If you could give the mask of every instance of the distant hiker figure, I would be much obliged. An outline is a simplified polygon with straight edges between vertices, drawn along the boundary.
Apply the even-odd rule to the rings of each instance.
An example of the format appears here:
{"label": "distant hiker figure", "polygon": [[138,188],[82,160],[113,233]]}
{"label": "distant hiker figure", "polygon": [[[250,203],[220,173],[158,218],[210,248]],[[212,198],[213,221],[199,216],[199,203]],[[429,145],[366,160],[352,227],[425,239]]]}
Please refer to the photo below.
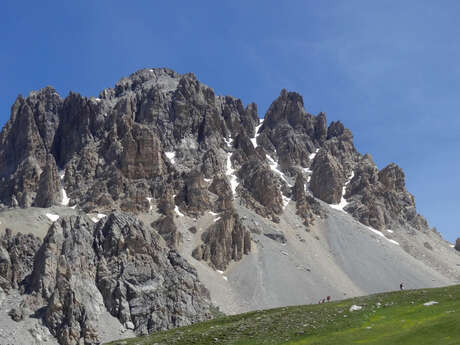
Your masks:
{"label": "distant hiker figure", "polygon": [[330,302],[331,298],[331,296],[327,296],[327,302]]}
{"label": "distant hiker figure", "polygon": [[400,286],[400,290],[404,290],[404,285],[401,281]]}

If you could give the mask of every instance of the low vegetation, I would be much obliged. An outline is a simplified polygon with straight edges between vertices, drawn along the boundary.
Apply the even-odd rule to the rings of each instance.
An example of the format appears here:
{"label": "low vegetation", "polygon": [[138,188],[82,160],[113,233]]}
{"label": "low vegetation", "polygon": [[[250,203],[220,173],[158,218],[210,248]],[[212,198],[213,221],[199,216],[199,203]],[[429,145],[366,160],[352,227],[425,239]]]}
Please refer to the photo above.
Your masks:
{"label": "low vegetation", "polygon": [[[316,305],[297,306],[252,312],[240,315],[220,317],[210,321],[176,329],[156,333],[148,336],[112,342],[111,344],[136,345],[206,345],[214,344],[254,345],[271,344],[314,345],[345,345],[349,344],[396,345],[439,345],[460,344],[460,285],[442,288],[401,291],[379,294]],[[352,306],[360,306],[360,310],[350,311]]]}

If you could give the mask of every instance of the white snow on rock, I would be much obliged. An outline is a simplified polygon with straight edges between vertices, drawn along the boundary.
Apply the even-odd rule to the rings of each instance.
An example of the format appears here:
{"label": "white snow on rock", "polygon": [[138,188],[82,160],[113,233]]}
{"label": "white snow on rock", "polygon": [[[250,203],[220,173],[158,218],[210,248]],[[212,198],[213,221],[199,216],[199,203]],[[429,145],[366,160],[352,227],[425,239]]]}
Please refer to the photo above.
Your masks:
{"label": "white snow on rock", "polygon": [[372,228],[368,226],[365,227],[375,234],[383,238],[391,243],[398,245],[400,245],[397,241],[390,239],[387,238],[382,232]]}
{"label": "white snow on rock", "polygon": [[[62,185],[61,190],[62,199],[60,203],[63,206],[68,206],[70,201],[70,198],[68,198],[66,191]],[[65,175],[65,171],[60,171],[59,174],[61,181],[63,180]]]}
{"label": "white snow on rock", "polygon": [[[309,183],[310,182],[312,170],[309,168],[303,168],[304,171],[308,174],[310,175],[307,178],[307,183]],[[315,152],[310,154],[309,156],[309,160],[312,161],[313,161],[313,160],[317,154],[319,150],[319,147]]]}
{"label": "white snow on rock", "polygon": [[439,302],[434,301],[430,301],[423,304],[425,306],[430,306],[438,304]]}
{"label": "white snow on rock", "polygon": [[177,215],[181,217],[184,217],[184,214],[180,212],[179,207],[176,205],[174,209]]}
{"label": "white snow on rock", "polygon": [[291,199],[283,195],[282,194],[283,204],[283,211],[286,208],[291,200]]}
{"label": "white snow on rock", "polygon": [[213,222],[216,222],[222,218],[220,217],[218,217],[214,219]]}
{"label": "white snow on rock", "polygon": [[223,139],[227,145],[227,146],[232,147],[233,139],[234,138],[230,138],[226,139],[228,138],[223,138]]}
{"label": "white snow on rock", "polygon": [[58,220],[60,216],[55,214],[49,213],[47,213],[45,214],[47,218],[48,218],[52,221],[54,222],[54,221]]}
{"label": "white snow on rock", "polygon": [[349,308],[349,312],[358,311],[362,309],[362,306],[354,305],[353,305]]}
{"label": "white snow on rock", "polygon": [[257,138],[259,135],[258,131],[259,131],[260,128],[263,124],[264,120],[262,119],[259,123],[258,127],[257,125],[255,129],[255,134],[254,138],[252,138],[250,139],[255,149],[256,147],[257,149],[258,144],[257,143]]}
{"label": "white snow on rock", "polygon": [[394,233],[394,231],[389,229],[385,230],[390,233]]}
{"label": "white snow on rock", "polygon": [[400,245],[399,242],[396,241],[391,239],[385,238],[391,243],[392,243],[396,245]]}
{"label": "white snow on rock", "polygon": [[451,245],[450,243],[450,247],[453,248],[456,246],[452,244]]}
{"label": "white snow on rock", "polygon": [[293,187],[292,186],[288,181],[283,173],[278,169],[278,165],[274,159],[271,156],[267,155],[266,154],[267,159],[268,159],[271,170],[278,174],[288,185],[289,187]]}
{"label": "white snow on rock", "polygon": [[210,215],[211,214],[213,216],[218,216],[218,213],[212,212],[213,211],[208,211]]}
{"label": "white snow on rock", "polygon": [[344,196],[346,192],[346,187],[350,182],[354,176],[354,172],[352,171],[351,175],[343,187],[342,191],[342,195],[341,200],[339,203],[340,204],[330,204],[330,208],[331,207],[335,209],[346,213],[347,212],[343,209],[348,205],[348,203],[344,197]]}
{"label": "white snow on rock", "polygon": [[165,154],[169,160],[170,160],[172,164],[175,164],[175,159],[176,153],[172,151],[173,152],[165,152]]}
{"label": "white snow on rock", "polygon": [[228,277],[227,277],[223,275],[222,278],[227,281],[228,281]]}
{"label": "white snow on rock", "polygon": [[231,161],[231,154],[230,151],[227,155],[226,174],[228,176],[230,184],[232,191],[233,194],[235,194],[236,190],[237,187],[239,183],[238,184],[237,178],[235,174],[235,169],[233,169]]}
{"label": "white snow on rock", "polygon": [[62,206],[68,206],[70,201],[70,198],[68,197],[66,192],[64,188],[62,188],[61,191],[62,198],[61,202],[60,202]]}
{"label": "white snow on rock", "polygon": [[149,211],[150,211],[153,209],[153,205],[152,207],[151,202],[153,198],[151,197],[146,197],[147,201],[148,199],[149,205]]}
{"label": "white snow on rock", "polygon": [[204,178],[204,181],[208,183],[212,182],[212,179]]}
{"label": "white snow on rock", "polygon": [[310,160],[313,160],[319,151],[321,149],[317,148],[315,152],[310,154],[309,157]]}
{"label": "white snow on rock", "polygon": [[90,218],[94,223],[98,223],[102,218],[107,217],[107,215],[100,213],[99,213],[94,216],[90,217]]}
{"label": "white snow on rock", "polygon": [[220,274],[223,275],[224,273],[224,271],[219,270],[215,270]]}

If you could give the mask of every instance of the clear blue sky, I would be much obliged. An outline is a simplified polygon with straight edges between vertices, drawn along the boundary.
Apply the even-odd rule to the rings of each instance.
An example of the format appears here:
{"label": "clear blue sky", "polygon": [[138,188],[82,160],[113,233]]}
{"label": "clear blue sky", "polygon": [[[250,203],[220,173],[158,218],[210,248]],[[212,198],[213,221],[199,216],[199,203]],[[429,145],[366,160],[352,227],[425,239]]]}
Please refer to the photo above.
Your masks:
{"label": "clear blue sky", "polygon": [[194,72],[201,81],[214,88],[217,93],[240,97],[245,103],[256,101],[262,115],[283,88],[302,93],[307,111],[315,114],[325,110],[329,120],[340,120],[353,131],[357,148],[363,153],[370,152],[380,168],[393,161],[400,165],[406,173],[408,189],[415,195],[419,211],[450,241],[460,235],[458,220],[460,185],[458,152],[460,141],[460,1],[386,1],[353,0],[225,1],[15,1],[7,0],[2,2],[0,17],[1,46],[0,53],[0,125],[8,120],[10,107],[19,93],[26,95],[33,90],[52,84],[63,97],[71,90],[88,96],[97,95],[101,89],[111,86],[123,76],[145,67],[169,67],[181,73]]}

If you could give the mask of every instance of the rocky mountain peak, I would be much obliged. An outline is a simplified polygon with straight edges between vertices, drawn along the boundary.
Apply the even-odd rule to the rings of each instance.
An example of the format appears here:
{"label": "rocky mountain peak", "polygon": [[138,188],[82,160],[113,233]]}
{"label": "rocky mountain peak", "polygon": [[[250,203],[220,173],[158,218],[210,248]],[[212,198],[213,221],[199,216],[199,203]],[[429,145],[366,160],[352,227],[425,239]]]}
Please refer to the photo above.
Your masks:
{"label": "rocky mountain peak", "polygon": [[[191,73],[182,75],[166,68],[140,70],[102,91],[97,99],[72,92],[63,99],[49,86],[26,97],[19,96],[11,108],[11,117],[0,133],[0,211],[16,212],[23,208],[53,208],[66,216],[44,213],[38,220],[53,219],[44,239],[9,231],[0,240],[0,287],[2,291],[16,290],[24,292],[22,306],[11,314],[19,320],[27,313],[24,304],[43,311],[43,321],[61,344],[98,344],[102,338],[100,332],[106,320],[138,334],[184,325],[210,317],[210,296],[190,262],[201,269],[202,277],[210,277],[215,270],[224,271],[236,263],[248,263],[243,259],[275,245],[267,240],[286,246],[295,238],[305,244],[304,235],[316,229],[310,240],[321,241],[325,236],[317,230],[336,221],[333,209],[342,211],[355,225],[360,223],[374,231],[398,231],[428,233],[428,223],[416,210],[414,197],[406,190],[404,171],[393,163],[379,170],[369,154],[361,155],[354,146],[352,132],[339,121],[328,122],[324,112],[314,116],[305,110],[302,95],[283,89],[261,120],[256,103],[245,105],[237,97],[216,95],[213,89],[202,83]],[[296,266],[295,273],[310,274],[311,268]],[[290,258],[289,253],[282,249],[275,254]]]}

